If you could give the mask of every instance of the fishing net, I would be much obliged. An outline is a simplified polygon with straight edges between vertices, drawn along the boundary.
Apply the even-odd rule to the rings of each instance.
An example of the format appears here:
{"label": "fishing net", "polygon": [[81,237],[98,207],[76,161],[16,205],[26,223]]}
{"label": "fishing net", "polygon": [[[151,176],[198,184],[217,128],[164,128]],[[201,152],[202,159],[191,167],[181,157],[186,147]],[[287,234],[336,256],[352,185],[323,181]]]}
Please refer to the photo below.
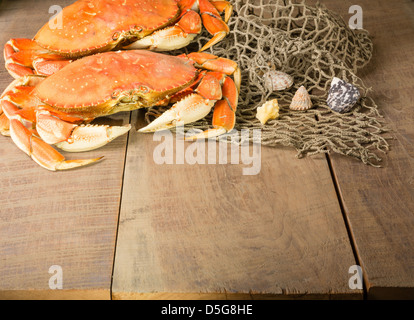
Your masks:
{"label": "fishing net", "polygon": [[[213,54],[237,61],[242,72],[242,85],[239,100],[235,130],[248,129],[261,129],[261,145],[273,147],[279,145],[295,147],[299,158],[309,155],[333,152],[352,157],[372,166],[379,166],[381,155],[390,148],[384,135],[386,130],[376,102],[369,96],[370,90],[356,74],[358,70],[366,65],[371,59],[373,46],[367,30],[351,30],[341,17],[318,3],[315,7],[306,5],[304,1],[250,0],[234,1],[234,12],[229,24],[231,32],[225,39],[209,50]],[[338,77],[358,87],[362,97],[350,113],[343,114],[335,113],[328,107],[326,102],[330,85],[333,77]],[[288,90],[272,92],[265,86],[263,75],[274,69],[285,72],[294,78],[294,85]],[[262,125],[256,117],[256,109],[267,101],[277,98],[280,108],[280,118]],[[314,108],[306,111],[293,111],[288,108],[297,89],[303,85],[309,91]],[[186,47],[185,52],[197,51],[212,37],[205,31],[192,46]],[[211,115],[200,121],[186,126],[186,130],[191,129],[205,129],[211,126]],[[148,121],[163,112],[164,108],[150,108],[146,116]],[[253,134],[248,139],[253,140]]]}

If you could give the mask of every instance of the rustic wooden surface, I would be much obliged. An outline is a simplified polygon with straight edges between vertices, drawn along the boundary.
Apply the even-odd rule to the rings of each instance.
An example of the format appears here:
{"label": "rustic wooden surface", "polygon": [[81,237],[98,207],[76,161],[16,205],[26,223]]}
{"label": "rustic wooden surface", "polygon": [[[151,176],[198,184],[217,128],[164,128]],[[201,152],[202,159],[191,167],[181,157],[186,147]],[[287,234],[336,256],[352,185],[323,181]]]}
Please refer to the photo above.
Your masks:
{"label": "rustic wooden surface", "polygon": [[[132,132],[129,139],[115,264],[113,294],[115,298],[138,298],[142,299],[182,297],[233,298],[254,296],[258,297],[311,296],[325,298],[361,296],[361,291],[354,292],[348,288],[348,269],[355,262],[325,157],[293,162],[295,151],[266,148],[262,148],[262,165],[260,174],[253,176],[244,176],[240,165],[155,165],[152,151],[161,143],[153,140],[152,135],[144,135]],[[143,124],[136,111],[132,118],[136,127],[140,128]]]}
{"label": "rustic wooden surface", "polygon": [[[339,187],[341,197],[358,256],[364,271],[369,298],[395,298],[414,297],[414,144],[414,54],[414,2],[409,0],[391,2],[384,0],[380,1],[361,1],[361,5],[364,10],[364,27],[371,32],[374,40],[374,52],[372,63],[360,73],[367,85],[373,88],[373,97],[378,104],[394,139],[391,143],[392,150],[387,157],[383,169],[370,168],[337,156],[332,156],[332,165],[336,182]],[[335,4],[332,9],[345,11],[354,2],[350,1],[342,1]]]}
{"label": "rustic wooden surface", "polygon": [[[67,158],[105,156],[105,161],[87,168],[61,173],[51,173],[39,167],[13,145],[9,138],[0,137],[0,299],[189,299],[341,298],[414,298],[414,238],[412,232],[414,226],[413,149],[413,75],[414,4],[407,0],[399,2],[365,0],[360,3],[364,10],[364,27],[374,35],[375,52],[372,63],[361,73],[367,84],[374,87],[374,95],[396,139],[382,169],[370,168],[354,160],[337,156],[295,159],[293,150],[284,148],[261,148],[261,173],[256,176],[242,176],[244,165],[156,165],[152,153],[159,142],[153,141],[153,136],[133,132],[96,151],[85,154],[68,154]],[[70,0],[20,1],[0,1],[0,43],[4,43],[11,37],[33,37],[36,31],[51,15],[47,12],[51,5],[67,6]],[[355,264],[363,266],[365,290],[350,290],[348,269]],[[49,290],[49,269],[51,265],[61,265],[63,272],[63,290]],[[355,3],[326,0],[325,5],[348,18],[348,8]],[[130,121],[129,113],[101,120],[111,123],[124,124]],[[0,90],[6,87],[12,78],[0,67]],[[131,123],[138,128],[143,125],[142,112],[132,112]]]}

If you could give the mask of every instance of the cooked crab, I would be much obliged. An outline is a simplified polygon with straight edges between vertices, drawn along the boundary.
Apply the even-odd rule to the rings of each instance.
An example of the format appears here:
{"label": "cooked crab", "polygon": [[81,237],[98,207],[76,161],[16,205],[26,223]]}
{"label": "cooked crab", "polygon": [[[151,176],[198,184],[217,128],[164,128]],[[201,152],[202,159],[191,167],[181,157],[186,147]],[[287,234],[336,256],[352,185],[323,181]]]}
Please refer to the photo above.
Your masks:
{"label": "cooked crab", "polygon": [[[230,32],[227,23],[232,13],[232,5],[226,1],[204,0],[79,0],[66,8],[59,14],[62,22],[60,27],[50,23],[45,24],[36,35],[33,40],[27,39],[13,39],[7,42],[4,49],[4,55],[7,70],[15,78],[31,74],[50,75],[77,58],[101,52],[126,48],[131,49],[148,49],[158,51],[164,51],[182,48],[188,45],[202,30],[202,24],[213,36],[211,40],[206,43],[200,51],[203,51],[220,41]],[[220,16],[222,12],[226,13],[224,22]]]}
{"label": "cooked crab", "polygon": [[[71,152],[81,152],[95,149],[102,146],[130,130],[130,125],[120,126],[90,125],[93,119],[123,111],[128,111],[158,105],[171,105],[173,106],[139,132],[152,132],[171,128],[179,124],[191,123],[205,117],[214,106],[212,128],[193,137],[195,139],[218,136],[229,131],[234,127],[240,81],[240,73],[236,62],[204,53],[194,53],[178,56],[171,56],[144,50],[122,51],[101,53],[77,60],[49,77],[44,77],[33,75],[17,79],[8,87],[1,97],[0,104],[3,112],[0,116],[1,132],[12,137],[15,144],[41,166],[52,171],[70,169],[92,163],[100,159],[76,160],[67,160],[50,145]],[[229,76],[234,74],[235,82]]]}

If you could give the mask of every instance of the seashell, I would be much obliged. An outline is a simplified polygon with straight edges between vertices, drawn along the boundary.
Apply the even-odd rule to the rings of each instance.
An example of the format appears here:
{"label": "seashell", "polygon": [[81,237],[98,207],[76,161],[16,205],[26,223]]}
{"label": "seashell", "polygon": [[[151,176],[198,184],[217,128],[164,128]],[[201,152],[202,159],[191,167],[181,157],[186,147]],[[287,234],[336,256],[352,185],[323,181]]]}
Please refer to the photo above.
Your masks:
{"label": "seashell", "polygon": [[268,101],[262,105],[263,106],[257,108],[257,112],[256,117],[262,124],[263,125],[267,123],[267,121],[279,118],[279,107],[277,99],[273,99],[273,100]]}
{"label": "seashell", "polygon": [[338,78],[334,77],[331,84],[327,101],[328,106],[334,111],[340,113],[346,113],[350,111],[354,106],[360,98],[360,93],[357,87],[342,80]]}
{"label": "seashell", "polygon": [[270,71],[269,71],[263,75],[264,83],[265,87],[270,91],[279,91],[284,90],[290,88],[293,84],[293,78],[289,75],[283,72],[272,70]]}
{"label": "seashell", "polygon": [[312,104],[311,99],[308,93],[308,92],[304,86],[301,86],[297,91],[294,96],[290,105],[290,110],[303,111],[312,108]]}

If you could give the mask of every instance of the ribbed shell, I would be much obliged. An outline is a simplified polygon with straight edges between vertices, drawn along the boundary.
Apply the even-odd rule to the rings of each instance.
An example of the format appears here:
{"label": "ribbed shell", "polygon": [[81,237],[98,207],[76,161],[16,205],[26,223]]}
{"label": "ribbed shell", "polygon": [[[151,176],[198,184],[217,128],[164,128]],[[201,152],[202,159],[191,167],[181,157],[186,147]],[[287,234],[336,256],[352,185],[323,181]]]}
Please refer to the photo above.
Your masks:
{"label": "ribbed shell", "polygon": [[283,72],[279,71],[272,70],[268,72],[263,76],[265,87],[270,91],[279,91],[284,90],[290,88],[293,84],[293,78],[289,75]]}
{"label": "ribbed shell", "polygon": [[308,93],[308,92],[304,86],[301,86],[297,91],[294,96],[290,105],[290,109],[293,110],[300,111],[304,111],[309,109],[312,108],[312,104],[311,99]]}

